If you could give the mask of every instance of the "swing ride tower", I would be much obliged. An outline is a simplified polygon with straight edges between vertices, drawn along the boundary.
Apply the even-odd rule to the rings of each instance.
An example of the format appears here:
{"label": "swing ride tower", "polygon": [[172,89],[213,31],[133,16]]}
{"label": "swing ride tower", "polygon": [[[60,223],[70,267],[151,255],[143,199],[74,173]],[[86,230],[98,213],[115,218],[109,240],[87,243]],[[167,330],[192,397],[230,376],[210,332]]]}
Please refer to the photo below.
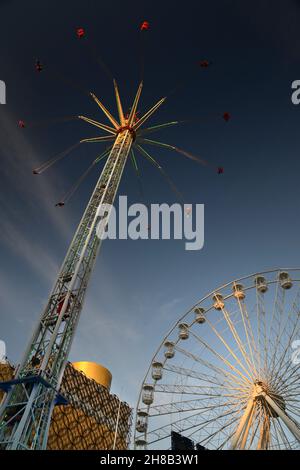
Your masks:
{"label": "swing ride tower", "polygon": [[[110,126],[84,116],[78,116],[78,118],[104,131],[106,135],[84,139],[80,142],[109,142],[111,147],[95,160],[92,165],[107,156],[106,162],[74,236],[51,293],[47,304],[41,316],[19,367],[13,380],[0,383],[0,387],[7,393],[0,409],[0,449],[46,449],[47,441],[52,412],[55,404],[64,402],[65,398],[58,393],[69,353],[79,320],[89,281],[101,243],[101,234],[99,230],[100,215],[99,210],[103,204],[113,204],[116,196],[126,162],[130,153],[136,166],[133,146],[161,170],[160,166],[140,145],[144,140],[141,136],[177,122],[167,123],[140,131],[141,126],[163,104],[165,97],[159,101],[140,118],[137,117],[137,109],[142,89],[141,81],[129,115],[124,114],[116,82],[114,80],[114,86],[119,118],[117,121],[93,93],[90,95],[104,113],[110,122]],[[168,145],[153,141],[148,141],[156,145]],[[100,230],[105,231],[105,223]],[[63,201],[57,205],[65,205]]]}

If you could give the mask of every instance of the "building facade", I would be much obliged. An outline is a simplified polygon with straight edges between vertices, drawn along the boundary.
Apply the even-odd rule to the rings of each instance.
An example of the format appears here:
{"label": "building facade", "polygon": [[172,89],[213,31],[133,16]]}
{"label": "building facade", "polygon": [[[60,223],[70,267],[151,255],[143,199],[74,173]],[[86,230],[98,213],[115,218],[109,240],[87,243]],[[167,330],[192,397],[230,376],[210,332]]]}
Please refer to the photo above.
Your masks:
{"label": "building facade", "polygon": [[[93,363],[67,363],[60,390],[60,394],[64,399],[57,402],[52,415],[47,447],[48,450],[121,450],[128,449],[130,438],[130,432],[132,420],[132,410],[127,403],[123,402],[115,395],[110,393],[111,374],[103,367]],[[0,364],[0,381],[8,381],[12,379],[14,370],[12,366],[8,364]],[[0,391],[0,401],[3,397],[3,392]],[[88,375],[82,371],[77,369],[84,369]]]}

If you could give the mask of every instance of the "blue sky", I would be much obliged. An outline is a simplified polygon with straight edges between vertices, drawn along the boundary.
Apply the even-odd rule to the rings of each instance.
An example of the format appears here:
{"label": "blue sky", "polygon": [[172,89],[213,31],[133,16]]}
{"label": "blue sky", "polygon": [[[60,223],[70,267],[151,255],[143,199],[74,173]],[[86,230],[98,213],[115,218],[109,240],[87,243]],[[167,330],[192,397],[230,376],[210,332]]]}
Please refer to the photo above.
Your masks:
{"label": "blue sky", "polygon": [[[298,31],[300,16],[300,2],[259,1],[249,2],[213,1],[208,4],[190,1],[177,6],[172,2],[117,2],[99,7],[100,2],[72,2],[71,12],[69,2],[45,1],[42,5],[35,1],[21,2],[13,1],[0,2],[1,18],[6,18],[0,33],[0,78],[7,84],[7,104],[0,107],[1,211],[0,250],[0,338],[6,340],[10,361],[18,362],[46,300],[66,250],[101,168],[90,176],[67,206],[62,210],[54,206],[61,195],[86,168],[98,152],[93,148],[82,148],[40,177],[33,177],[31,168],[91,133],[84,123],[72,122],[19,130],[17,120],[34,121],[78,114],[100,117],[94,104],[81,92],[54,78],[57,70],[99,96],[110,109],[114,107],[112,84],[73,33],[76,27],[83,26],[90,32],[99,51],[117,79],[128,107],[139,81],[138,26],[145,18],[152,24],[146,38],[145,83],[142,98],[142,109],[146,108],[182,81],[187,83],[169,98],[153,120],[153,124],[173,119],[199,120],[162,132],[158,138],[205,158],[214,166],[224,166],[225,175],[218,175],[211,169],[203,168],[179,155],[161,149],[154,154],[184,194],[188,203],[205,203],[205,246],[200,252],[186,251],[182,241],[106,241],[102,247],[88,293],[70,359],[98,361],[111,370],[113,377],[112,389],[134,407],[141,382],[155,350],[170,327],[193,303],[217,286],[237,277],[279,266],[297,266],[299,241],[299,130],[300,108],[291,103],[291,82],[299,78],[300,37]],[[159,173],[146,162],[140,162],[147,202],[177,202]],[[130,203],[139,201],[138,185],[132,168],[127,164],[119,193],[128,195]],[[46,65],[42,74],[37,74],[33,68],[37,57]],[[196,62],[204,58],[213,61],[209,69],[199,69]],[[229,111],[233,118],[227,124],[221,118],[223,111]]]}

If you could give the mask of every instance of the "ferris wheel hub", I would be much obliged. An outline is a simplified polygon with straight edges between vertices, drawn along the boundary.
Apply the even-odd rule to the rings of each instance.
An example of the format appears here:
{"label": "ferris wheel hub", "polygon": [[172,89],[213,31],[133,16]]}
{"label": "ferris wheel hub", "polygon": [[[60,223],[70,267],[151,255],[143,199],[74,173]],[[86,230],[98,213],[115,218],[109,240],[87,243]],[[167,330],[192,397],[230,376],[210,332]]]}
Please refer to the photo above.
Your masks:
{"label": "ferris wheel hub", "polygon": [[277,406],[284,412],[286,407],[285,405],[285,401],[283,397],[278,393],[271,390],[269,386],[265,383],[261,381],[255,381],[254,386],[253,392],[253,396],[254,400],[262,405],[266,416],[274,418],[278,418],[278,414],[273,408],[269,406],[266,399],[266,395],[270,396]]}

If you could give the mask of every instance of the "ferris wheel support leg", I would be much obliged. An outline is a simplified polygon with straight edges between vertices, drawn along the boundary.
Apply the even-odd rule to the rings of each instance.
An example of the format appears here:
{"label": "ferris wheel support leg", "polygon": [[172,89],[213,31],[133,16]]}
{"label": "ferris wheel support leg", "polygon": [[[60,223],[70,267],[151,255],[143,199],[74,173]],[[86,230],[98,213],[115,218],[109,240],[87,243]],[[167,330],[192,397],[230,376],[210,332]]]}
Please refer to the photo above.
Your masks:
{"label": "ferris wheel support leg", "polygon": [[300,430],[298,427],[286,414],[274,401],[271,397],[264,392],[264,393],[261,394],[263,395],[265,399],[286,425],[290,431],[296,438],[300,443]]}
{"label": "ferris wheel support leg", "polygon": [[239,448],[240,450],[244,450],[246,445],[249,434],[250,429],[253,422],[253,418],[255,411],[255,406],[252,406],[252,408],[248,418],[247,422],[244,427],[244,432],[243,434],[241,443]]}
{"label": "ferris wheel support leg", "polygon": [[253,405],[254,407],[254,402],[253,398],[251,398],[248,403],[246,408],[244,414],[241,419],[235,434],[232,440],[231,447],[232,451],[233,450],[237,449],[238,443],[240,439],[240,438],[244,431],[246,426],[247,426],[249,419],[252,413]]}
{"label": "ferris wheel support leg", "polygon": [[257,447],[257,450],[266,450],[269,448],[270,438],[270,417],[268,416],[267,415],[261,425],[260,431],[260,435]]}

